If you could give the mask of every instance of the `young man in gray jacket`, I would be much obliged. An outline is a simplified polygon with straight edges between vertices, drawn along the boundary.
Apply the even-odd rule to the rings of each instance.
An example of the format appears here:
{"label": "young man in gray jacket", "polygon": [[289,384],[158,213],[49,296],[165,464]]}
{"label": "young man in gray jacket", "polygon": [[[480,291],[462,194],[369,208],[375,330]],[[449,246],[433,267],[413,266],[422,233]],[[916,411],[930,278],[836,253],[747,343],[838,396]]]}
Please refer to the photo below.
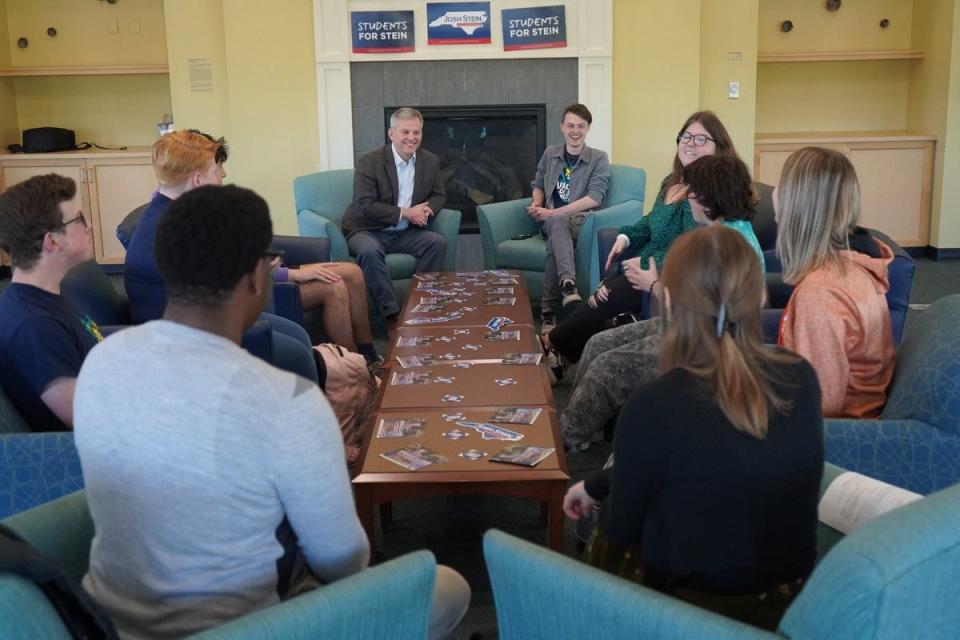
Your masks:
{"label": "young man in gray jacket", "polygon": [[574,249],[576,239],[585,217],[600,206],[606,194],[609,177],[609,159],[605,152],[588,147],[585,143],[593,118],[587,107],[581,104],[573,104],[564,110],[560,127],[564,140],[564,144],[548,146],[541,158],[532,185],[533,189],[532,202],[527,211],[532,218],[542,223],[541,232],[547,240],[547,252],[541,308],[542,331],[551,329],[560,307],[581,301],[576,287]]}

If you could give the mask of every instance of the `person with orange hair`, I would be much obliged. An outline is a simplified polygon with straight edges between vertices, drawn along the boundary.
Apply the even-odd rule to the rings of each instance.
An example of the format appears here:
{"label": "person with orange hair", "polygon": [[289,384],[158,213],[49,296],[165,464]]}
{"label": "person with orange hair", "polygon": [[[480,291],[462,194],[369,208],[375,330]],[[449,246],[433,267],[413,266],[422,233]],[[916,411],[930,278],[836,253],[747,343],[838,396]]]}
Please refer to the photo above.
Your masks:
{"label": "person with orange hair", "polygon": [[[226,175],[224,164],[228,157],[228,148],[223,140],[195,130],[178,130],[162,136],[153,145],[153,165],[159,186],[135,231],[128,247],[124,270],[124,284],[130,303],[132,320],[137,324],[161,317],[166,303],[166,291],[154,257],[154,244],[157,226],[174,200],[188,191],[207,184],[221,185]],[[301,301],[305,310],[323,306],[323,327],[332,341],[352,351],[359,351],[365,358],[372,373],[378,373],[383,361],[374,348],[367,309],[366,286],[361,269],[352,263],[334,262],[304,265],[299,268],[278,267],[274,274],[275,280],[297,282],[300,286]]]}

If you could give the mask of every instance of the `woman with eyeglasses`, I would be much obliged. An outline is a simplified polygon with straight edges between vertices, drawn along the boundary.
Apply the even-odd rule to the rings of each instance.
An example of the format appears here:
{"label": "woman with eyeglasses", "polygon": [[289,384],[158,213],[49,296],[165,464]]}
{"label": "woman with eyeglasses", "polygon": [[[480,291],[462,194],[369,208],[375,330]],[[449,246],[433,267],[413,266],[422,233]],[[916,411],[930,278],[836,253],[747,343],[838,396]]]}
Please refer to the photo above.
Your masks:
{"label": "woman with eyeglasses", "polygon": [[[559,421],[564,441],[571,449],[584,450],[603,434],[605,426],[612,420],[635,387],[654,378],[661,340],[659,319],[654,318],[602,331],[589,340],[578,365],[576,384]],[[755,194],[749,171],[740,158],[730,155],[715,155],[701,158],[682,168],[681,177],[693,218],[698,225],[722,225],[730,228],[742,235],[752,249],[763,274],[764,258],[750,220],[754,214]],[[659,299],[661,282],[657,278],[657,271],[654,267],[642,274],[653,276],[651,288]]]}
{"label": "woman with eyeglasses", "polygon": [[608,322],[620,315],[641,316],[645,298],[653,282],[646,268],[652,258],[658,270],[662,268],[667,251],[674,240],[683,233],[697,227],[686,196],[687,188],[682,179],[683,169],[699,158],[714,155],[739,157],[724,126],[712,111],[699,111],[687,118],[677,135],[677,148],[672,171],[663,181],[652,210],[635,224],[622,227],[607,260],[607,271],[628,248],[636,256],[622,262],[624,274],[606,279],[588,301],[566,320],[543,336],[544,347],[548,355],[559,356],[560,363],[550,359],[556,373],[562,372],[562,361],[578,362],[588,340],[606,327]]}
{"label": "woman with eyeglasses", "polygon": [[765,284],[754,250],[738,231],[716,224],[685,234],[671,246],[662,276],[663,334],[659,352],[659,378],[634,390],[619,414],[614,445],[614,464],[571,487],[564,499],[564,511],[573,521],[589,515],[601,504],[600,530],[591,542],[590,559],[595,565],[697,605],[772,630],[816,559],[817,506],[824,461],[820,392],[815,369],[796,353],[762,345],[761,312],[765,297]]}

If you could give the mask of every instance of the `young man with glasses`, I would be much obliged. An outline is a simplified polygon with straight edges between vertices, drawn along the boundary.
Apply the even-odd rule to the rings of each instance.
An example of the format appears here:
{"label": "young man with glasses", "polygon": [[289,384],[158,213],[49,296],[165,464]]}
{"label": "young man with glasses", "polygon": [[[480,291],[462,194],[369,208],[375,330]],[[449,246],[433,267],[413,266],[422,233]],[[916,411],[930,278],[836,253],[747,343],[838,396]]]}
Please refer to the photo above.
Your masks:
{"label": "young man with glasses", "polygon": [[78,311],[61,296],[61,281],[74,266],[92,258],[91,230],[81,210],[74,180],[50,173],[34,177],[11,187],[0,196],[0,247],[10,255],[13,268],[11,282],[0,298],[0,385],[29,426],[36,431],[69,430],[73,425],[73,398],[77,375],[88,352],[103,338],[96,324]]}

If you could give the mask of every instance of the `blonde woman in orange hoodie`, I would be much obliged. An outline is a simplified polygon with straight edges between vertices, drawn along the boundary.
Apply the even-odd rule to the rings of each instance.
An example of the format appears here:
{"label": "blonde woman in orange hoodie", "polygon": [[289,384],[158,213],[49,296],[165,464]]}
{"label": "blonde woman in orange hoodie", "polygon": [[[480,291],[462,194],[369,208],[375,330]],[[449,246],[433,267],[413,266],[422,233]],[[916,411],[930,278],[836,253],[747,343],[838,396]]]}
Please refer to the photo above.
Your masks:
{"label": "blonde woman in orange hoodie", "polygon": [[[786,161],[773,199],[778,225],[777,248],[783,267],[783,281],[796,285],[781,319],[778,344],[805,357],[815,368],[822,390],[822,408],[824,417],[875,418],[881,413],[893,372],[894,350],[891,322],[885,295],[889,288],[888,267],[894,256],[891,248],[856,227],[860,216],[860,191],[855,169],[846,157],[835,151],[809,146],[793,153]],[[856,251],[851,245],[851,238],[856,239]]]}

